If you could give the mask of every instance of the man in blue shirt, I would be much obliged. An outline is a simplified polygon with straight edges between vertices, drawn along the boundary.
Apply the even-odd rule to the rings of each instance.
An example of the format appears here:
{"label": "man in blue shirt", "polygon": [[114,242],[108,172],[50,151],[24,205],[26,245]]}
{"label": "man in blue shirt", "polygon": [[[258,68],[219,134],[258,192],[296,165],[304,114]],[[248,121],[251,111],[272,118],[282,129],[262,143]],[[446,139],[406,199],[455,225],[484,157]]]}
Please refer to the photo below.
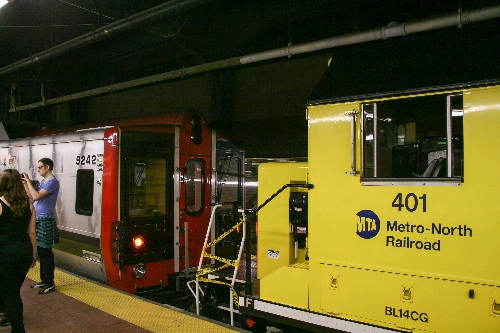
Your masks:
{"label": "man in blue shirt", "polygon": [[40,282],[30,287],[35,288],[39,288],[39,294],[45,294],[55,290],[54,277],[55,266],[54,259],[54,255],[52,251],[53,245],[59,242],[59,234],[56,223],[54,211],[59,191],[59,181],[53,176],[53,161],[48,158],[43,158],[38,161],[38,173],[43,179],[35,189],[27,174],[23,172],[24,183],[29,193],[34,201],[34,206],[36,213],[37,252],[40,260]]}

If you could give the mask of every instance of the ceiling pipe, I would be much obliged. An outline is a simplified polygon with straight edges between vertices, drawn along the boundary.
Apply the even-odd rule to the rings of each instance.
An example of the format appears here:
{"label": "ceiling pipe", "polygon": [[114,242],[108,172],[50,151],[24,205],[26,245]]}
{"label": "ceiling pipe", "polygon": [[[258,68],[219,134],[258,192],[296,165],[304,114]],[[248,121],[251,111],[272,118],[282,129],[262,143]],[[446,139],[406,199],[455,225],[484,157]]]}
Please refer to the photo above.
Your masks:
{"label": "ceiling pipe", "polygon": [[214,0],[173,0],[157,6],[110,24],[78,37],[38,53],[34,55],[11,64],[0,69],[0,77],[8,75],[26,68],[43,62],[66,53],[125,32],[131,30],[139,28],[163,18],[168,15],[185,11],[208,3]]}
{"label": "ceiling pipe", "polygon": [[183,78],[187,76],[240,65],[247,64],[316,51],[343,46],[390,38],[451,27],[492,19],[500,18],[500,5],[480,9],[460,12],[418,21],[395,24],[363,32],[348,34],[314,42],[289,46],[282,48],[240,57],[232,58],[163,73],[94,89],[13,108],[10,108],[9,112],[14,112],[41,107],[47,105],[63,103],[70,100],[89,97],[169,80]]}
{"label": "ceiling pipe", "polygon": [[273,59],[280,57],[288,57],[299,54],[332,48],[401,36],[429,31],[456,26],[460,27],[466,24],[492,19],[500,17],[500,5],[480,9],[460,12],[423,20],[398,24],[390,24],[384,27],[357,33],[353,33],[309,43],[296,45],[242,57],[241,60],[242,64],[253,63]]}

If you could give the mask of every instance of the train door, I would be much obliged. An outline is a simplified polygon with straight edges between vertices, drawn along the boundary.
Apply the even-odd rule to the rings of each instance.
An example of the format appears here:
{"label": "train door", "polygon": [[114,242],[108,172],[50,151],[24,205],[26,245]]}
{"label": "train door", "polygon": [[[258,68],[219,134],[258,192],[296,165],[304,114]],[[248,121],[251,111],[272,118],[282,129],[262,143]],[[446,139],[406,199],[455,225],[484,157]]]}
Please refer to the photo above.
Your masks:
{"label": "train door", "polygon": [[[235,225],[233,207],[243,207],[244,194],[243,189],[243,164],[244,158],[243,151],[238,148],[232,147],[226,142],[221,146],[222,141],[217,140],[213,156],[207,155],[181,155],[180,164],[183,168],[181,188],[181,207],[179,228],[180,232],[179,243],[180,269],[197,265],[204,241],[211,213],[211,202],[221,202],[225,203],[224,207],[217,213],[215,226],[212,232],[212,240]],[[236,241],[223,242],[223,248],[229,245],[230,250],[224,251],[232,254],[236,253],[235,248]],[[211,252],[221,254],[219,250],[215,251]]]}
{"label": "train door", "polygon": [[175,226],[176,230],[176,253],[175,272],[183,270],[185,276],[189,276],[189,268],[197,265],[202,249],[205,235],[210,218],[210,197],[212,184],[211,180],[212,170],[211,166],[212,132],[200,114],[191,114],[188,121],[184,122],[182,126],[176,129],[178,144],[178,163],[179,187],[176,193],[176,205],[178,201],[178,222]]}
{"label": "train door", "polygon": [[133,282],[141,288],[141,280],[144,286],[162,284],[168,273],[166,261],[174,258],[174,242],[173,185],[174,135],[165,133],[124,131],[121,135],[120,168],[120,213],[122,246],[120,250],[120,269],[128,265],[133,265],[132,272],[137,281]]}
{"label": "train door", "polygon": [[202,249],[204,236],[210,217],[210,176],[211,172],[210,163],[210,155],[181,155],[180,160],[180,164],[182,168],[181,197],[181,206],[179,222],[179,261],[181,269],[185,269],[197,264]]}

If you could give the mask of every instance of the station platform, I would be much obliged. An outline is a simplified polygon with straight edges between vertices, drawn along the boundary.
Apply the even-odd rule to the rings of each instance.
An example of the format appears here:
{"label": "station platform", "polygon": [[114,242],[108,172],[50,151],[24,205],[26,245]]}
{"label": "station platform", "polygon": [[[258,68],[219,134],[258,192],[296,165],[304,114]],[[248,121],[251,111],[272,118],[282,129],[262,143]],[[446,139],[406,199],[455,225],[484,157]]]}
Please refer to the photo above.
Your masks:
{"label": "station platform", "polygon": [[[27,333],[87,333],[91,332],[106,333],[187,332],[185,333],[211,332],[215,333],[246,332],[245,330],[221,323],[178,309],[140,298],[76,276],[56,268],[55,276],[56,290],[48,294],[38,295],[38,289],[29,288],[33,283],[39,280],[39,263],[34,268],[29,271],[21,290],[21,295],[24,305],[24,324]],[[11,331],[10,326],[0,327],[0,333],[7,333]]]}

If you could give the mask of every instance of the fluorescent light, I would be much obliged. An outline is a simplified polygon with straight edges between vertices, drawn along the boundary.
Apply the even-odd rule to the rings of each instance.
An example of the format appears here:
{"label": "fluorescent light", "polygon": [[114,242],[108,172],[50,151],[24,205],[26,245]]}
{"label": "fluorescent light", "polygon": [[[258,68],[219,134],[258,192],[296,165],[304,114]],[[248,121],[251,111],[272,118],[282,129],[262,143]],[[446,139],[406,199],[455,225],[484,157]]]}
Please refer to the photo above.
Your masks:
{"label": "fluorescent light", "polygon": [[7,3],[11,1],[5,0],[0,0],[0,8],[7,4]]}

